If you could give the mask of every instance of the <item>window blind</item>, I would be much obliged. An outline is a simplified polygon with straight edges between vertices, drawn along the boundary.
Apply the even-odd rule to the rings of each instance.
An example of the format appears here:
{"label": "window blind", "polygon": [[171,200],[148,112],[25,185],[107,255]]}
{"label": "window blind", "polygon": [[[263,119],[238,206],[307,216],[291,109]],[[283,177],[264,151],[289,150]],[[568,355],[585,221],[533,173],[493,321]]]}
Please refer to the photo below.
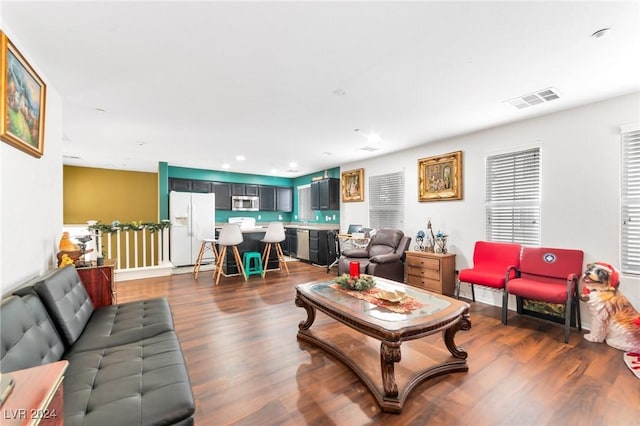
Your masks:
{"label": "window blind", "polygon": [[541,208],[540,147],[498,155],[488,156],[486,162],[486,236],[489,241],[506,242],[513,242],[533,246],[540,245],[541,239],[541,228],[540,224]]}
{"label": "window blind", "polygon": [[369,189],[369,226],[374,229],[390,228],[403,230],[404,226],[404,212],[405,198],[404,171],[381,175],[370,176],[368,185]]}
{"label": "window blind", "polygon": [[640,275],[640,125],[622,130],[622,175],[621,242],[622,272]]}
{"label": "window blind", "polygon": [[313,220],[313,212],[311,208],[311,192],[310,185],[304,185],[298,187],[298,216],[299,220]]}

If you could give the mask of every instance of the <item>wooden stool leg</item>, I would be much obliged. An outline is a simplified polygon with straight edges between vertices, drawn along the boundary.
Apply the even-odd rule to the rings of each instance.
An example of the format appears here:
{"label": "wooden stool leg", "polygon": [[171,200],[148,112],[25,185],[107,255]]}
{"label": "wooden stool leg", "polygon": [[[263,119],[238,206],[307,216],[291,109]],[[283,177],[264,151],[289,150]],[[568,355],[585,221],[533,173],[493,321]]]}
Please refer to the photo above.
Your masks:
{"label": "wooden stool leg", "polygon": [[220,278],[220,277],[222,270],[223,261],[225,257],[227,248],[226,246],[222,246],[219,259],[217,259],[216,265],[216,269],[214,272],[215,277],[216,275],[215,284],[216,285],[218,285]]}
{"label": "wooden stool leg", "polygon": [[241,257],[240,256],[237,246],[233,246],[233,250],[237,265],[239,265],[239,268],[243,276],[245,281],[247,281],[247,276],[245,272]]}
{"label": "wooden stool leg", "polygon": [[289,274],[289,272],[287,263],[283,252],[281,247],[280,243],[276,243],[276,248],[278,255],[279,261],[284,267],[287,273],[288,276]]}
{"label": "wooden stool leg", "polygon": [[262,277],[264,278],[266,274],[268,263],[270,252],[271,247],[272,243],[267,243],[264,254],[262,264],[263,262],[263,268]]}
{"label": "wooden stool leg", "polygon": [[206,245],[207,243],[203,241],[200,248],[195,265],[194,266],[194,271],[193,271],[195,280],[196,279],[198,279],[199,272]]}

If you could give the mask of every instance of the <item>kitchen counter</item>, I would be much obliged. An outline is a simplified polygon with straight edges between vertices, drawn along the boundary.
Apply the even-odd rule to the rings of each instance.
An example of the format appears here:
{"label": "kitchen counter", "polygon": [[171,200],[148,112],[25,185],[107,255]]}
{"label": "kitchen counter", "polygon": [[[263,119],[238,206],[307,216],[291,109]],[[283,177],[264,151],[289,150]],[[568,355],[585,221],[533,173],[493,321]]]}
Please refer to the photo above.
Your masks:
{"label": "kitchen counter", "polygon": [[[291,223],[285,223],[283,228],[297,229],[320,230],[339,230],[341,225],[337,224],[313,224]],[[245,233],[266,232],[267,226],[268,228],[268,223],[264,224],[258,224],[254,227],[249,227],[241,228],[241,232]],[[222,228],[222,224],[216,224],[215,228],[218,232]]]}

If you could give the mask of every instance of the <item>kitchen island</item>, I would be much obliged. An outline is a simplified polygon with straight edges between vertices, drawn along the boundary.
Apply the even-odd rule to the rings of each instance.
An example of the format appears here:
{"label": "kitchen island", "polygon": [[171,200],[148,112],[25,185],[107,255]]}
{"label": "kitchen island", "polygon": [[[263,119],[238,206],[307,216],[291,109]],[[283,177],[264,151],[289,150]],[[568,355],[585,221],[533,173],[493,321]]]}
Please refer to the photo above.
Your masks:
{"label": "kitchen island", "polygon": [[[254,226],[256,227],[241,228],[243,236],[243,242],[238,245],[238,250],[242,259],[245,252],[257,252],[262,255],[265,245],[261,240],[265,237],[266,231],[266,226]],[[222,274],[226,277],[240,274],[240,272],[232,250],[228,250],[222,264]],[[275,270],[279,269],[279,264],[275,250],[272,250],[266,265],[262,266],[267,270]],[[220,230],[216,227],[216,233]]]}

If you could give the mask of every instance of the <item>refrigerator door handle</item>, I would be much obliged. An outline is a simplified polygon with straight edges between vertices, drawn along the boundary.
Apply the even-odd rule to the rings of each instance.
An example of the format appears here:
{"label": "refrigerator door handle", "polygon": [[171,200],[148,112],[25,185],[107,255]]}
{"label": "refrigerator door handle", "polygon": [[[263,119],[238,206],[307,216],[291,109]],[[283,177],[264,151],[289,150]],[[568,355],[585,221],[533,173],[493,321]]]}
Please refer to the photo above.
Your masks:
{"label": "refrigerator door handle", "polygon": [[187,234],[191,236],[193,235],[193,229],[192,231],[193,222],[192,218],[193,214],[192,208],[193,208],[191,204],[190,203],[187,207]]}

